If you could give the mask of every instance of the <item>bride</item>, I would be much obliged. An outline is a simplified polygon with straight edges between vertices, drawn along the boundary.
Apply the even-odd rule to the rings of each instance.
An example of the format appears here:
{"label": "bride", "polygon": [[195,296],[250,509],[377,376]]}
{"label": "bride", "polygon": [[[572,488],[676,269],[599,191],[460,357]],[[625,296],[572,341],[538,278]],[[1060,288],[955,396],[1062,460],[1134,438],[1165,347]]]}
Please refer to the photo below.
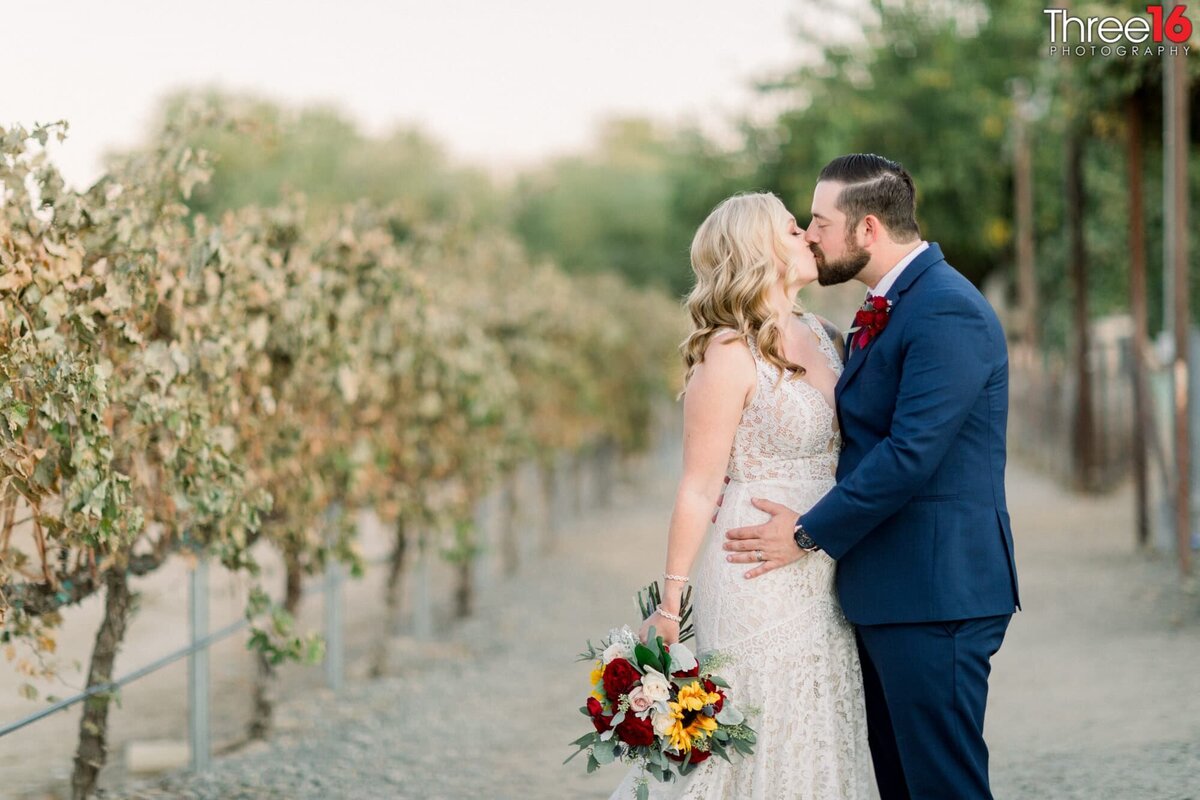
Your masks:
{"label": "bride", "polygon": [[[835,562],[819,550],[752,580],[745,577],[746,566],[729,562],[722,547],[726,529],[765,522],[767,514],[751,506],[751,496],[764,497],[802,513],[833,487],[840,444],[833,390],[842,369],[841,338],[828,322],[797,308],[798,289],[817,279],[815,260],[795,219],[774,194],[741,194],[723,201],[698,228],[690,252],[697,283],[686,302],[695,327],[682,346],[688,372],[684,400],[684,467],[670,524],[662,603],[640,630],[643,642],[651,626],[670,644],[678,639],[680,600],[686,585],[692,585],[697,651],[717,651],[733,697],[758,734],[754,756],[732,760],[707,759],[683,780],[650,786],[652,798],[855,800],[871,796],[867,729],[860,667],[853,630],[842,614],[834,590]],[[634,798],[641,768],[633,767],[611,798]],[[725,481],[729,482],[713,526],[709,525],[713,504]]]}

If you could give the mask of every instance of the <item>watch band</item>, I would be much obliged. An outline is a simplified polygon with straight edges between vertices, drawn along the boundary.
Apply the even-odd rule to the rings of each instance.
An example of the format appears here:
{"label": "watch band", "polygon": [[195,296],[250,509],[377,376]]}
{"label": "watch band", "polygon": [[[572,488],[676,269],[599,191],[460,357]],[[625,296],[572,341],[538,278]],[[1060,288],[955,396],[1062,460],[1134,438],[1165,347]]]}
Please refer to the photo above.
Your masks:
{"label": "watch band", "polygon": [[812,538],[798,519],[794,527],[794,540],[797,546],[802,550],[806,552],[813,552],[821,549],[819,545]]}

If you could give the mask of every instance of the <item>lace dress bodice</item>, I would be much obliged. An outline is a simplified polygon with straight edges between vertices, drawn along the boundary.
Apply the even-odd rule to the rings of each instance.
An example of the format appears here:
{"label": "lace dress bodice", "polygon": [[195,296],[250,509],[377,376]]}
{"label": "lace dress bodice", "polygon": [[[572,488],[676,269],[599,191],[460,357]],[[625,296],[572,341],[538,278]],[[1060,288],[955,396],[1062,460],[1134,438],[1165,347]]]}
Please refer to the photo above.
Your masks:
{"label": "lace dress bodice", "polygon": [[[819,389],[802,377],[794,377],[792,371],[785,371],[780,381],[779,369],[762,358],[755,341],[748,342],[756,366],[757,386],[754,395],[744,411],[733,442],[728,472],[731,479],[746,482],[762,481],[831,482],[834,478],[841,441],[835,412]],[[828,367],[840,376],[842,369],[841,360],[819,321],[809,314],[803,317],[820,339],[819,349],[826,359]]]}
{"label": "lace dress bodice", "polygon": [[[834,589],[835,561],[819,551],[751,580],[744,577],[749,565],[725,561],[725,531],[766,521],[767,515],[751,505],[752,498],[769,499],[803,514],[834,486],[840,439],[835,412],[822,392],[803,377],[795,378],[764,360],[754,341],[748,341],[757,371],[757,386],[743,413],[731,447],[724,501],[691,570],[697,652],[719,651],[723,658],[722,676],[729,680],[734,699],[758,734],[754,756],[729,762],[710,757],[680,783],[650,785],[652,800],[745,799],[862,800],[871,796],[869,754],[861,674],[853,630],[840,611]],[[803,317],[818,339],[829,368],[840,376],[843,364],[822,324],[809,313]],[[634,767],[611,799],[633,799],[640,769]]]}

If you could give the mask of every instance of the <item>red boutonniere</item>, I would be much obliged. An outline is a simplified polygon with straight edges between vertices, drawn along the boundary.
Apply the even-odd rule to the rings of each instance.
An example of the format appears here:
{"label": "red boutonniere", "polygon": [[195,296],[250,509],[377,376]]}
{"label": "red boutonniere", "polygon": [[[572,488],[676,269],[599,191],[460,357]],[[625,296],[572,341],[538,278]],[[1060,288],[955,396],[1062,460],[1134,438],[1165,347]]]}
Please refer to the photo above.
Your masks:
{"label": "red boutonniere", "polygon": [[863,305],[856,314],[854,321],[854,326],[849,332],[852,336],[851,340],[855,348],[863,348],[881,333],[887,326],[894,303],[883,296],[873,296],[867,298]]}

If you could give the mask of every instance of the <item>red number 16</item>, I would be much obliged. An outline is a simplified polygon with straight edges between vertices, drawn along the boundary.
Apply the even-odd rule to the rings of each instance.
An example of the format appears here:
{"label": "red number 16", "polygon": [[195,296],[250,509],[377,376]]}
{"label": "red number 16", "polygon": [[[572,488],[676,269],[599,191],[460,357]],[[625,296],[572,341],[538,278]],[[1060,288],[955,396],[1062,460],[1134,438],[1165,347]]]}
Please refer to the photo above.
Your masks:
{"label": "red number 16", "polygon": [[1173,43],[1177,44],[1187,41],[1191,36],[1193,30],[1192,23],[1185,15],[1186,6],[1175,6],[1171,11],[1164,22],[1162,5],[1152,5],[1145,8],[1152,17],[1153,21],[1152,37],[1155,42],[1162,42],[1165,33],[1166,38]]}

